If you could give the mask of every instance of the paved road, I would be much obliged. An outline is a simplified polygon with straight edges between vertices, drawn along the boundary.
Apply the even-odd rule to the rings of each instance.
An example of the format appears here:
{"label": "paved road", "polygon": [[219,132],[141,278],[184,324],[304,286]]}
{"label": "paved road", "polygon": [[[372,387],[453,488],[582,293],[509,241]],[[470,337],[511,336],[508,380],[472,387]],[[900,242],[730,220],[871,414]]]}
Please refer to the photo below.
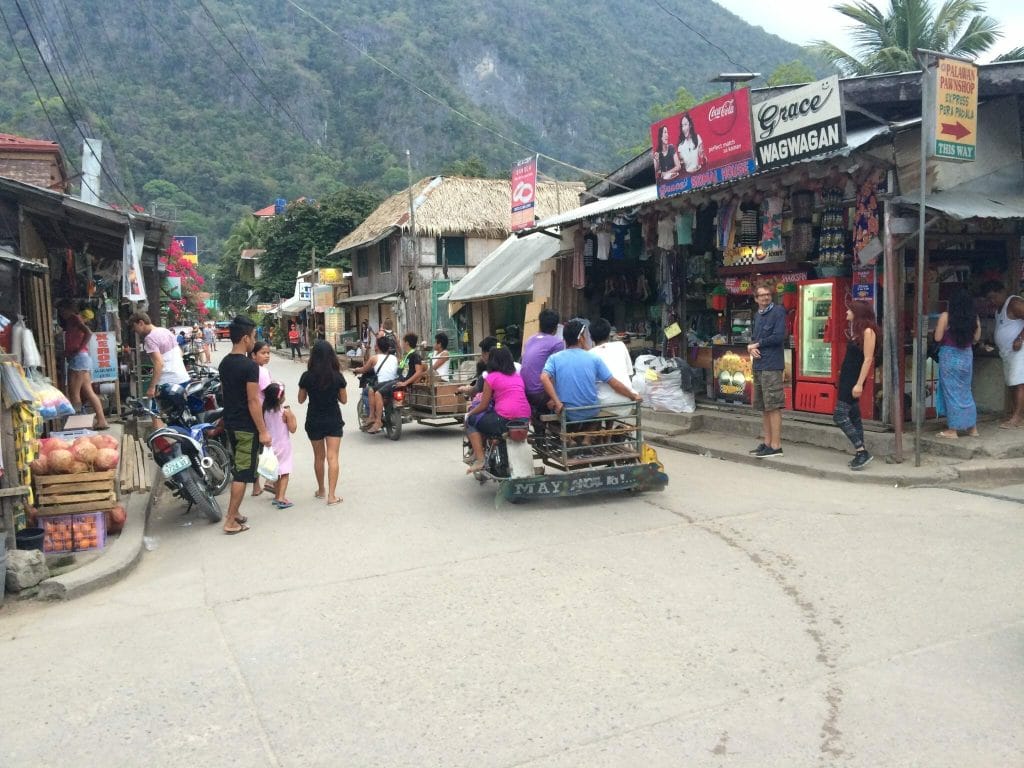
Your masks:
{"label": "paved road", "polygon": [[[875,488],[814,480],[662,450],[671,483],[666,493],[494,508],[491,490],[464,476],[457,430],[412,427],[398,444],[352,431],[342,442],[342,506],[326,508],[300,469],[292,483],[293,510],[275,511],[264,499],[246,500],[252,531],[230,538],[200,521],[182,521],[174,502],[158,507],[149,528],[160,544],[125,581],[75,602],[50,605],[9,603],[0,613],[0,656],[5,662],[0,702],[0,766],[528,766],[532,768],[650,766],[1019,766],[1024,749],[1024,600],[1020,589],[1024,533],[1020,504],[946,491]],[[274,357],[272,371],[294,393],[300,366]],[[312,452],[299,433],[297,465],[307,467]]]}

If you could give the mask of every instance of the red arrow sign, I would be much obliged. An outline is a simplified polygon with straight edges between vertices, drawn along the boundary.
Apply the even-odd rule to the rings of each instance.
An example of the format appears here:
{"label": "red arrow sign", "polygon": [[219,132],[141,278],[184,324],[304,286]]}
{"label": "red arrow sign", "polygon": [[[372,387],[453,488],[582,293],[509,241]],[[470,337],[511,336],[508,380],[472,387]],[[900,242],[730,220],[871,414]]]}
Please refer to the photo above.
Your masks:
{"label": "red arrow sign", "polygon": [[955,124],[945,123],[941,123],[941,135],[952,135],[956,140],[960,140],[972,132],[958,120]]}

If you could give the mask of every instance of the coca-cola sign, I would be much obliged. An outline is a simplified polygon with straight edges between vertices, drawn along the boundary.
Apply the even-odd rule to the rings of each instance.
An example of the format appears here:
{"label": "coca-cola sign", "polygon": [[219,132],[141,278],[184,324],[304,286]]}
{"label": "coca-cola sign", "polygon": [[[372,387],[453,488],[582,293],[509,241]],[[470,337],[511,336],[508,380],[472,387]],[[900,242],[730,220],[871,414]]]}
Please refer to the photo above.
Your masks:
{"label": "coca-cola sign", "polygon": [[841,95],[837,77],[833,76],[801,87],[755,105],[754,114],[758,165],[762,169],[776,167],[809,157],[833,151],[846,145]]}
{"label": "coca-cola sign", "polygon": [[753,141],[751,128],[749,90],[741,89],[696,106],[687,111],[654,123],[651,127],[652,155],[659,196],[663,198],[680,194],[690,190],[720,183],[750,175],[754,170]]}

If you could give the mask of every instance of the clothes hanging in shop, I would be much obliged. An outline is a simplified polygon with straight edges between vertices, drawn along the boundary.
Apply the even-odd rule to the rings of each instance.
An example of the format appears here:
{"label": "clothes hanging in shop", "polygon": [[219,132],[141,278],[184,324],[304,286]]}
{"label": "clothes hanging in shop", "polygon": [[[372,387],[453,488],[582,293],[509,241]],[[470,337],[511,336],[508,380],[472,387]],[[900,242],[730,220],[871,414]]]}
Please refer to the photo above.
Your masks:
{"label": "clothes hanging in shop", "polygon": [[780,196],[767,197],[762,201],[761,212],[761,221],[762,221],[760,246],[765,253],[782,250],[782,218],[783,200]]}
{"label": "clothes hanging in shop", "polygon": [[584,268],[589,268],[593,266],[597,250],[597,238],[591,231],[584,236],[583,253]]}
{"label": "clothes hanging in shop", "polygon": [[674,224],[674,217],[669,214],[665,214],[657,221],[657,247],[666,250],[672,249],[676,244],[676,234]]}
{"label": "clothes hanging in shop", "polygon": [[760,234],[758,220],[760,206],[753,202],[745,202],[740,204],[740,244],[744,246],[754,246],[758,244],[760,240]]}
{"label": "clothes hanging in shop", "polygon": [[598,229],[596,234],[597,246],[596,258],[600,261],[608,261],[611,255],[612,235],[608,228],[603,227]]}

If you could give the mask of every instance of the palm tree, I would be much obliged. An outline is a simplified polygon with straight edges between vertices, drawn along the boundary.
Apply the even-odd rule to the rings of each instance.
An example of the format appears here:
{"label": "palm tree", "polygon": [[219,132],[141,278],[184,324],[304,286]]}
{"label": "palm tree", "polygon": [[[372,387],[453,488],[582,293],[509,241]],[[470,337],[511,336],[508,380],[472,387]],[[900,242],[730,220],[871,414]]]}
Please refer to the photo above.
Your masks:
{"label": "palm tree", "polygon": [[810,47],[847,75],[859,75],[898,71],[913,71],[919,68],[914,53],[916,49],[926,49],[964,57],[975,57],[989,49],[1002,34],[997,21],[984,13],[985,5],[975,0],[945,0],[936,12],[929,0],[891,0],[888,15],[867,0],[835,5],[834,9],[856,22],[852,35],[855,42],[854,54],[849,53],[826,41],[814,41]]}

